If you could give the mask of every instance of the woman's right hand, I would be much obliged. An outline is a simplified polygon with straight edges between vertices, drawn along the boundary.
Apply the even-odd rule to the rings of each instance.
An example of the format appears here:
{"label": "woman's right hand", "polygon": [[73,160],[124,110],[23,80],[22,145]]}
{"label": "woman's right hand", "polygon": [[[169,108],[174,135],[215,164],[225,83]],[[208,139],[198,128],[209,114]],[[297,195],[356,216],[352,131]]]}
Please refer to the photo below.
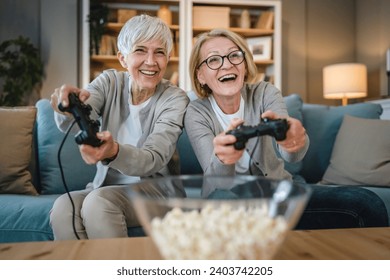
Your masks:
{"label": "woman's right hand", "polygon": [[88,91],[69,85],[63,84],[60,88],[56,88],[54,92],[52,93],[50,102],[53,109],[55,111],[58,113],[63,114],[69,115],[69,113],[66,113],[59,110],[58,105],[61,103],[64,108],[68,107],[69,105],[69,101],[68,97],[70,93],[74,93],[79,97],[80,101],[84,102],[89,98],[90,94]]}
{"label": "woman's right hand", "polygon": [[[234,164],[240,159],[242,155],[245,150],[236,150],[233,144],[236,142],[236,137],[225,132],[222,132],[213,139],[214,153],[223,164]],[[245,121],[237,118],[232,120],[227,130],[228,131],[236,128]]]}

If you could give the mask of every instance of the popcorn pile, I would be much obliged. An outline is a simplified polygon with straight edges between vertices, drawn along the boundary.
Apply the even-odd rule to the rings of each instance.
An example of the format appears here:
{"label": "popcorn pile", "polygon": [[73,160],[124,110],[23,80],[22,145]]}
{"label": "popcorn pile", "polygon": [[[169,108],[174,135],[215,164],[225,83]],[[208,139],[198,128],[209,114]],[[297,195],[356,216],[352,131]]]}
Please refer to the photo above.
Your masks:
{"label": "popcorn pile", "polygon": [[180,208],[175,208],[168,212],[163,219],[158,218],[154,218],[151,223],[151,235],[158,246],[163,257],[167,259],[271,259],[284,238],[288,228],[286,221],[281,216],[273,219],[268,216],[265,208],[233,208],[227,204],[223,204],[218,208],[207,206],[200,211],[195,210],[188,212],[183,212]]}

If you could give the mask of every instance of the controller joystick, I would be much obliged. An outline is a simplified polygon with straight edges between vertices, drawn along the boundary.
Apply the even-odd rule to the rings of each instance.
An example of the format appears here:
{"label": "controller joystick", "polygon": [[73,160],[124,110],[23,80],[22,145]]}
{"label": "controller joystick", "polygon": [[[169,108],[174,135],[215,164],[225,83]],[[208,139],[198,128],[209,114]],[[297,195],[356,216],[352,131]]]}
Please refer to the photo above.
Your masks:
{"label": "controller joystick", "polygon": [[275,119],[271,120],[267,119],[262,119],[262,122],[260,124],[253,126],[240,125],[235,129],[227,131],[226,134],[234,135],[237,140],[234,144],[235,149],[240,150],[244,149],[247,141],[251,138],[259,136],[268,135],[272,136],[278,141],[284,140],[286,137],[286,133],[288,129],[288,124],[286,119]]}
{"label": "controller joystick", "polygon": [[68,97],[69,103],[69,107],[63,107],[61,103],[58,106],[59,110],[63,112],[68,112],[72,114],[76,121],[80,129],[79,133],[75,135],[75,140],[77,144],[85,144],[90,145],[96,147],[100,146],[103,142],[97,138],[96,134],[99,130],[100,125],[99,121],[90,119],[90,114],[92,110],[91,106],[80,101],[79,97],[74,93],[70,93]]}

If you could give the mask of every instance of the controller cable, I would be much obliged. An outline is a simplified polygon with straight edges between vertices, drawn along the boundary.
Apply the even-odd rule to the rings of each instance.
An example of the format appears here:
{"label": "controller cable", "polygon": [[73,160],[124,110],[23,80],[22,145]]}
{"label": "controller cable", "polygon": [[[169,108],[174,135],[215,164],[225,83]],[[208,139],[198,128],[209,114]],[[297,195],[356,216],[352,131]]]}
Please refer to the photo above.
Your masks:
{"label": "controller cable", "polygon": [[[253,160],[253,158],[254,152],[259,144],[259,138],[261,137],[256,137],[256,142],[252,151],[249,156],[249,172],[252,177],[254,175],[251,168],[251,163]],[[259,182],[257,181],[256,180],[256,184],[261,194],[260,193],[260,197],[264,197],[264,192],[263,188]]]}
{"label": "controller cable", "polygon": [[80,238],[76,230],[75,221],[75,207],[74,202],[72,198],[66,182],[62,165],[61,161],[61,157],[60,157],[63,146],[72,128],[76,122],[76,120],[74,120],[67,130],[63,139],[59,147],[59,149],[57,155],[58,162],[62,180],[65,190],[70,200],[72,207],[72,224],[74,233],[77,239],[80,240]]}
{"label": "controller cable", "polygon": [[253,160],[254,151],[255,151],[259,143],[259,138],[261,137],[255,137],[257,138],[256,141],[256,142],[252,151],[249,156],[249,165],[248,163],[249,171],[250,175],[254,175],[251,168],[251,163]]}
{"label": "controller cable", "polygon": [[[251,163],[253,160],[253,158],[254,152],[259,144],[259,140],[260,136],[256,137],[256,142],[252,151],[249,156],[249,171],[250,175],[254,175],[251,168]],[[267,122],[268,119],[266,118],[261,118],[260,121],[260,123],[264,123]]]}

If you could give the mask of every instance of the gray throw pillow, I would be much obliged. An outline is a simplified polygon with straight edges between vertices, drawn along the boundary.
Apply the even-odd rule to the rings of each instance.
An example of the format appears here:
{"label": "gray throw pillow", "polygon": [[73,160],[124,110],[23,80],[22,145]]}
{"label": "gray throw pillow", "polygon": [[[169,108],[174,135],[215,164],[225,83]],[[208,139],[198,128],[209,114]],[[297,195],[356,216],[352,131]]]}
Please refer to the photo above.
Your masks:
{"label": "gray throw pillow", "polygon": [[342,124],[336,138],[331,157],[330,163],[323,177],[322,183],[329,184],[362,185],[390,186],[390,121],[386,120],[364,119],[346,115],[343,120]]}
{"label": "gray throw pillow", "polygon": [[331,155],[337,134],[342,123],[344,116],[348,115],[360,118],[371,119],[379,119],[380,116],[383,110],[380,104],[368,103],[361,102],[344,106],[329,106],[325,105],[304,103],[302,107],[303,119],[303,123],[310,140],[310,146],[305,156],[302,167],[301,174],[306,180],[309,183],[316,183],[320,181],[329,165]]}

